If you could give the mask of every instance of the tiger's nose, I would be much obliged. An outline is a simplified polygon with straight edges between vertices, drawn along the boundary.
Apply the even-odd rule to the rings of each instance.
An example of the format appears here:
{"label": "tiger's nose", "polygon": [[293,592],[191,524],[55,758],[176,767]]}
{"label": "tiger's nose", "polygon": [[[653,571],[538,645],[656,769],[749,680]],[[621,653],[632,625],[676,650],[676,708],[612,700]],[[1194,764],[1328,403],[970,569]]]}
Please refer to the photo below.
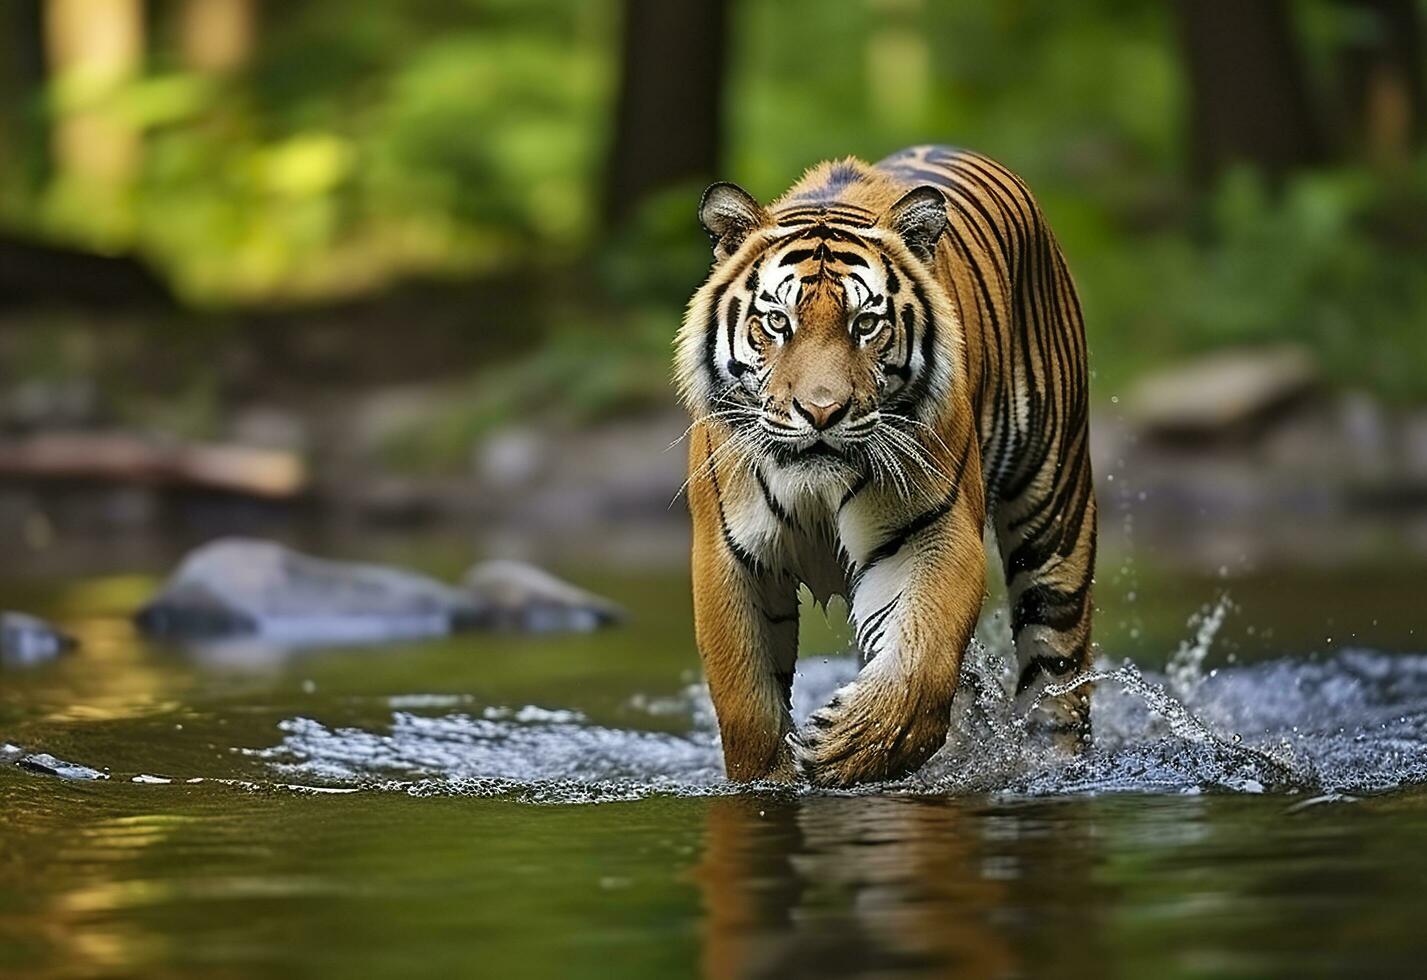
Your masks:
{"label": "tiger's nose", "polygon": [[850,405],[850,400],[833,395],[824,388],[812,393],[806,402],[801,401],[795,397],[792,401],[793,408],[806,419],[813,428],[820,431],[830,428],[846,416]]}

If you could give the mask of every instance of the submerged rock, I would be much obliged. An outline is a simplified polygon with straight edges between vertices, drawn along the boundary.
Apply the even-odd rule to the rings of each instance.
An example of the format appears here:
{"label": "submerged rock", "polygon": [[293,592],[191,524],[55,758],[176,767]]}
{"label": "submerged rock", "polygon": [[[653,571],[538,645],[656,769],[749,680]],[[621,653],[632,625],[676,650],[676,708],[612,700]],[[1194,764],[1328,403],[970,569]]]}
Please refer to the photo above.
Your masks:
{"label": "submerged rock", "polygon": [[247,539],[223,539],[201,547],[187,556],[157,596],[135,616],[140,627],[151,634],[191,638],[216,638],[257,634],[269,640],[298,645],[353,642],[368,642],[443,635],[457,629],[480,625],[486,613],[480,603],[460,590],[420,574],[379,565],[328,560],[302,554],[273,542]]}
{"label": "submerged rock", "polygon": [[0,663],[9,666],[27,666],[50,660],[63,651],[76,645],[74,639],[43,620],[27,614],[16,612],[0,612]]}
{"label": "submerged rock", "polygon": [[67,762],[47,753],[33,753],[22,756],[16,761],[17,765],[32,772],[72,780],[100,780],[109,778],[106,774],[98,770],[79,764]]}
{"label": "submerged rock", "polygon": [[463,576],[462,585],[486,610],[486,626],[520,629],[538,632],[561,631],[587,631],[619,622],[624,618],[624,610],[609,601],[562,580],[535,566],[513,560],[492,560],[475,565]]}
{"label": "submerged rock", "polygon": [[151,634],[203,641],[255,638],[278,647],[380,642],[438,636],[465,629],[586,630],[618,620],[618,607],[526,564],[506,561],[487,562],[470,570],[459,588],[414,572],[379,565],[328,560],[307,556],[270,541],[225,538],[197,549],[186,558],[158,595],[135,616],[140,627]]}

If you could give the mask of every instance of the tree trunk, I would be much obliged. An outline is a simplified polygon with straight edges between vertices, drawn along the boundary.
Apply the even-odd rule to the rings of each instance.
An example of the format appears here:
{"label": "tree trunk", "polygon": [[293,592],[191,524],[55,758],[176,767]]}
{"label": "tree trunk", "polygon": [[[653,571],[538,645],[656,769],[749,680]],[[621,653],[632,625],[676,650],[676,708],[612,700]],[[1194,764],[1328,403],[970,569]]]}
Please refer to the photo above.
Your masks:
{"label": "tree trunk", "polygon": [[45,10],[46,53],[57,104],[52,140],[53,161],[59,175],[106,188],[123,186],[133,178],[140,160],[139,132],[113,104],[113,95],[140,71],[144,54],[145,24],[142,0],[47,0]]}
{"label": "tree trunk", "polygon": [[1348,134],[1355,150],[1378,164],[1400,164],[1409,159],[1413,148],[1421,143],[1427,129],[1427,91],[1423,68],[1423,24],[1417,0],[1342,0],[1350,15],[1349,37],[1343,49],[1342,62]]}
{"label": "tree trunk", "polygon": [[612,147],[608,162],[605,213],[611,223],[627,217],[651,193],[681,181],[712,179],[718,167],[722,133],[721,106],[728,24],[727,0],[625,0],[621,74]]}
{"label": "tree trunk", "polygon": [[179,39],[184,64],[191,69],[204,74],[226,74],[242,68],[251,57],[256,33],[256,0],[183,0],[179,10]]}
{"label": "tree trunk", "polygon": [[1296,167],[1321,161],[1326,156],[1322,133],[1314,112],[1293,28],[1288,0],[1179,0],[1177,5],[1182,45],[1190,91],[1190,158],[1195,176],[1203,182],[1236,163],[1252,164],[1271,177],[1279,177]]}
{"label": "tree trunk", "polygon": [[928,33],[925,29],[925,0],[878,0],[873,5],[878,25],[870,32],[866,42],[866,79],[869,106],[875,117],[892,126],[913,132],[921,128],[932,92],[932,54]]}

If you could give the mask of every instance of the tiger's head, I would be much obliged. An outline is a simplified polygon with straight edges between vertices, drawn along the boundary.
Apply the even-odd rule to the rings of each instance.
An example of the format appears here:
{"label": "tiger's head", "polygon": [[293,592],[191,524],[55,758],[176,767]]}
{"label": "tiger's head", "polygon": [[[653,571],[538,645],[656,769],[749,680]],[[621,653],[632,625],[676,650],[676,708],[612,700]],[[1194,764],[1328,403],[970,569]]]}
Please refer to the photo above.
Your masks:
{"label": "tiger's head", "polygon": [[808,473],[861,470],[904,453],[945,401],[960,343],[960,331],[946,293],[930,271],[937,243],[947,225],[946,199],[938,189],[925,185],[897,197],[891,187],[880,195],[891,203],[872,211],[879,200],[873,171],[859,174],[867,184],[860,204],[793,197],[770,211],[736,185],[717,182],[704,193],[698,215],[713,244],[714,262],[709,278],[691,299],[678,345],[677,367],[683,398],[693,418],[724,422],[748,453]]}

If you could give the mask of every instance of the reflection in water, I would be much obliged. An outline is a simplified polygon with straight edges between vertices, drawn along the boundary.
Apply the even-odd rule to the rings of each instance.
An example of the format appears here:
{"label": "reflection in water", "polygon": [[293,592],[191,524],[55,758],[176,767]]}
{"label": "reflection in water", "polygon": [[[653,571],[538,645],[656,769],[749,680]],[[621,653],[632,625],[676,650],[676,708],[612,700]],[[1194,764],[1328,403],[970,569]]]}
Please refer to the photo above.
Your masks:
{"label": "reflection in water", "polygon": [[60,724],[104,722],[164,714],[178,709],[181,680],[150,657],[145,649],[136,643],[132,626],[124,620],[105,618],[86,621],[73,628],[80,650],[64,657],[54,667],[72,693],[71,697],[50,709],[45,720]]}
{"label": "reflection in water", "polygon": [[167,940],[133,928],[116,928],[109,917],[116,911],[151,905],[170,890],[164,883],[134,876],[135,867],[150,851],[161,850],[185,818],[174,816],[97,816],[43,791],[43,784],[11,782],[0,788],[7,835],[13,841],[24,840],[24,849],[5,855],[7,868],[12,874],[46,868],[46,875],[31,874],[23,876],[43,898],[21,915],[11,915],[0,930],[0,952],[6,947],[39,957],[61,954],[72,975],[124,975],[140,962],[161,955]]}
{"label": "reflection in water", "polygon": [[[1049,925],[1069,940],[1050,958],[1068,967],[1092,958],[1086,920],[1096,844],[1089,822],[1059,824],[1053,837],[1016,811],[985,812],[949,800],[908,797],[731,798],[710,799],[704,852],[696,872],[704,909],[702,965],[706,977],[835,976],[857,974],[988,978],[1024,973],[1027,954],[1045,963]],[[1035,859],[1037,881],[1022,881],[1022,863],[1028,854]]]}
{"label": "reflection in water", "polygon": [[[113,613],[81,620],[38,604],[85,641],[73,655],[4,677],[0,690],[0,976],[66,976],[676,976],[1009,976],[1412,975],[1422,964],[1421,889],[1427,865],[1427,656],[1368,651],[1202,663],[1207,628],[1166,671],[1135,674],[1169,701],[1118,674],[1098,687],[1095,751],[1071,764],[1024,753],[997,700],[966,717],[965,739],[916,778],[854,796],[739,789],[723,780],[716,732],[688,642],[685,583],[675,581],[618,597],[641,611],[630,632],[524,642],[495,636],[355,655],[339,651],[287,660],[267,672],[236,674],[168,649],[144,646]],[[795,693],[803,714],[857,669],[851,659],[806,657]],[[20,753],[43,751],[110,772],[106,782],[67,783],[13,766]],[[285,784],[323,786],[329,793],[292,793]]]}

